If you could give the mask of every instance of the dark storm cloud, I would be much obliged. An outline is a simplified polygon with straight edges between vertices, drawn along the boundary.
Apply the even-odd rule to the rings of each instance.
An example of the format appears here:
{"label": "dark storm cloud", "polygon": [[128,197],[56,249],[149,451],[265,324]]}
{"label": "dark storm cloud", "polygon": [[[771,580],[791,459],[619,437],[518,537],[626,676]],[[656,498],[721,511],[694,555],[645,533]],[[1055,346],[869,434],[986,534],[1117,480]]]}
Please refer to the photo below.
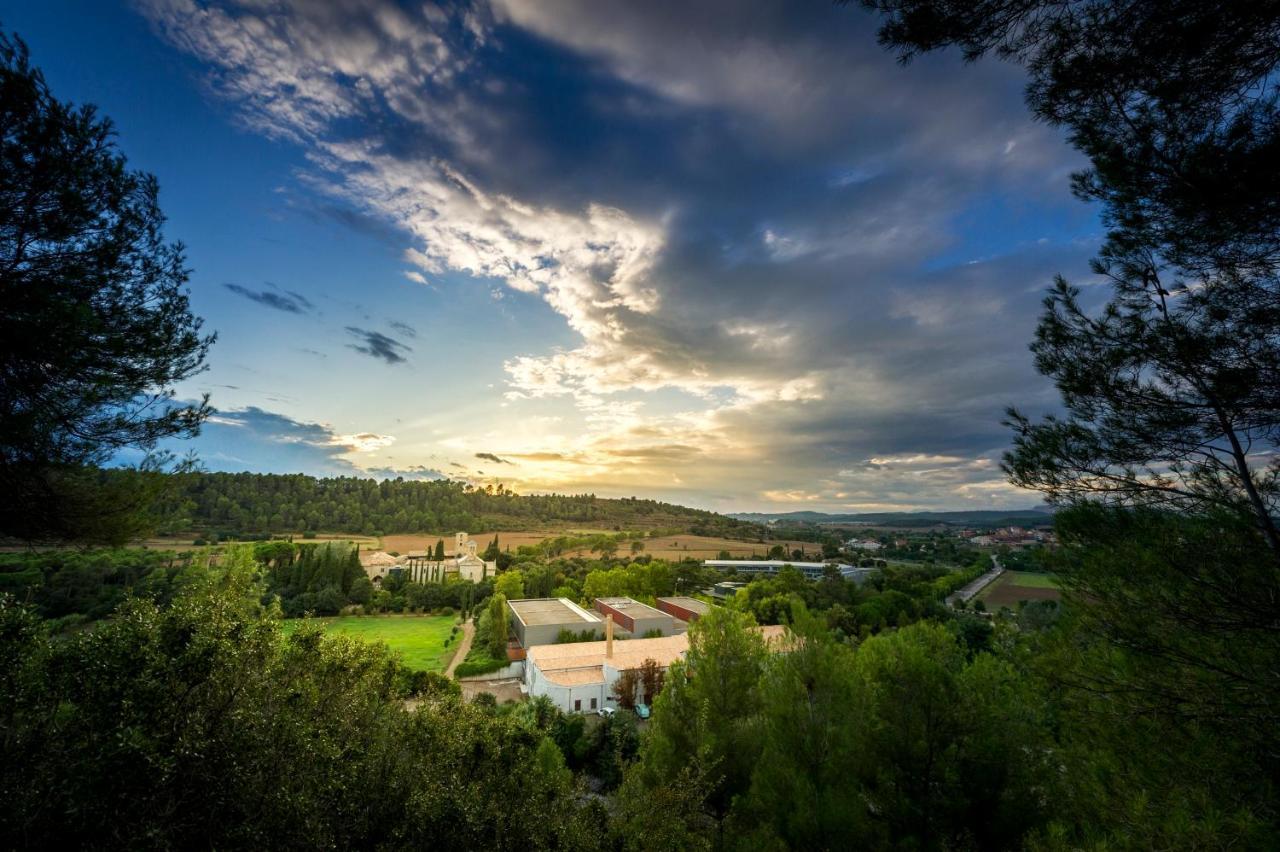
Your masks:
{"label": "dark storm cloud", "polygon": [[[1053,393],[1034,372],[1028,352],[1041,292],[1057,272],[1086,277],[1094,220],[1069,194],[1067,174],[1081,163],[1054,131],[1031,122],[1021,98],[1022,78],[1010,66],[931,54],[903,69],[875,43],[875,19],[858,9],[827,3],[660,2],[491,0],[430,11],[391,3],[317,4],[291,0],[259,7],[211,3],[206,10],[167,0],[140,0],[161,32],[211,65],[216,89],[241,104],[248,123],[308,149],[307,183],[353,217],[350,228],[378,221],[403,236],[414,273],[429,278],[454,269],[540,295],[582,340],[577,348],[529,353],[506,362],[512,398],[561,398],[598,423],[627,423],[602,400],[641,391],[682,392],[713,417],[725,444],[752,445],[773,463],[770,476],[810,480],[840,470],[858,487],[815,489],[834,502],[883,487],[917,503],[944,501],[999,478],[992,461],[1009,439],[999,420],[1006,405],[1053,408]],[[705,435],[663,428],[602,450],[601,455],[679,472]],[[348,326],[356,350],[391,364],[403,362],[409,346],[378,332]],[[952,490],[929,496],[927,479],[902,473],[937,463]],[[716,469],[717,454],[705,449],[697,463],[746,483],[746,467]],[[866,459],[916,459],[910,463],[868,464]]]}
{"label": "dark storm cloud", "polygon": [[397,364],[407,362],[403,354],[412,351],[410,347],[395,339],[378,332],[352,326],[348,326],[344,329],[351,335],[359,339],[362,343],[354,344],[347,344],[348,348],[369,356],[383,361],[388,364]]}
{"label": "dark storm cloud", "polygon": [[268,286],[274,289],[254,290],[235,283],[225,283],[224,287],[230,291],[264,306],[289,313],[302,314],[310,312],[313,308],[313,304],[302,295],[293,291],[281,290],[273,285]]}
{"label": "dark storm cloud", "polygon": [[391,321],[389,324],[391,328],[408,337],[415,338],[417,337],[417,332],[415,328],[407,323],[400,321]]}
{"label": "dark storm cloud", "polygon": [[475,458],[494,462],[500,464],[512,464],[514,463],[502,458],[501,458],[495,454],[486,452],[475,453]]}

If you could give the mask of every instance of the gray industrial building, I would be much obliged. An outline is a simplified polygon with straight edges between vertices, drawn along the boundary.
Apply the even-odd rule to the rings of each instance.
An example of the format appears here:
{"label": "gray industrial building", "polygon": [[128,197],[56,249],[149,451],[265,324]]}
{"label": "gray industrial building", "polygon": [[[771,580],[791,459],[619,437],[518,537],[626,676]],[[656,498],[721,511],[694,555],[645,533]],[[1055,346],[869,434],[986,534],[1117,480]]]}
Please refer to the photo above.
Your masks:
{"label": "gray industrial building", "polygon": [[774,576],[785,566],[790,566],[801,572],[808,579],[817,580],[823,577],[828,564],[833,564],[843,578],[861,584],[877,569],[865,568],[844,564],[817,562],[804,562],[781,560],[705,560],[703,566],[723,571],[733,569],[739,574]]}
{"label": "gray industrial building", "polygon": [[523,649],[539,645],[555,644],[561,630],[568,630],[579,634],[588,629],[594,630],[603,636],[603,617],[579,606],[566,598],[543,598],[514,600],[506,602],[512,616],[512,628]]}
{"label": "gray industrial building", "polygon": [[612,615],[614,623],[626,636],[640,638],[650,634],[669,636],[675,632],[675,620],[672,615],[654,608],[628,597],[613,597],[609,598],[597,598],[594,602],[595,608],[601,616]]}

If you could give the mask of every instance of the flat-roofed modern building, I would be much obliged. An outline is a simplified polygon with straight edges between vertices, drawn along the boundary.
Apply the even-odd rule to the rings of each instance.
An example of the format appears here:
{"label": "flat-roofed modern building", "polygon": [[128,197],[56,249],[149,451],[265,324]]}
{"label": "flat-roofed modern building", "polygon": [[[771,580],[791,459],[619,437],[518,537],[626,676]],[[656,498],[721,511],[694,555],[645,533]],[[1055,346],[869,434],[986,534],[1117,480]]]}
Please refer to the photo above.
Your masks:
{"label": "flat-roofed modern building", "polygon": [[818,562],[804,562],[781,560],[705,560],[703,566],[723,570],[734,569],[740,574],[764,575],[769,576],[775,575],[785,566],[790,566],[801,572],[807,578],[813,580],[821,579],[828,564],[834,564],[841,576],[860,584],[864,582],[874,569],[841,564]]}
{"label": "flat-roofed modern building", "polygon": [[674,620],[672,615],[627,597],[595,598],[594,607],[601,616],[612,615],[615,627],[622,630],[626,635],[639,638],[656,631],[663,636],[670,636],[674,631]]}
{"label": "flat-roofed modern building", "polygon": [[568,630],[579,634],[589,629],[603,634],[603,617],[585,609],[565,598],[514,599],[507,602],[512,618],[512,628],[522,647],[528,649],[534,646],[555,644],[561,630]]}
{"label": "flat-roofed modern building", "polygon": [[695,621],[710,610],[710,605],[703,601],[694,598],[682,596],[656,598],[656,604],[658,609],[669,614],[675,618],[685,622]]}
{"label": "flat-roofed modern building", "polygon": [[[602,708],[619,706],[613,688],[624,670],[640,668],[650,659],[665,671],[675,660],[683,658],[689,647],[688,634],[682,634],[657,638],[601,641],[539,646],[530,649],[525,662],[524,688],[530,696],[547,696],[562,710],[568,712],[594,712]],[[755,627],[772,647],[778,647],[786,629],[780,626]],[[636,700],[649,703],[654,696],[637,694]]]}

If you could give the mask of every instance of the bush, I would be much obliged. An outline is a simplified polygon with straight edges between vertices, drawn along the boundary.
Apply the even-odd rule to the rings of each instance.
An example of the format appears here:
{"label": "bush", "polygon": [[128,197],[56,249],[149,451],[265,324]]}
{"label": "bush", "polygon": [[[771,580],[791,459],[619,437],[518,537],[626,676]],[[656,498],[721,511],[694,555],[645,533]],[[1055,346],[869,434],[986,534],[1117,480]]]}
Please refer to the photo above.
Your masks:
{"label": "bush", "polygon": [[203,538],[197,538],[193,540],[193,546],[206,546],[209,542]]}
{"label": "bush", "polygon": [[439,610],[439,614],[442,616],[452,616],[456,614],[454,608],[446,606]]}
{"label": "bush", "polygon": [[475,676],[499,670],[508,664],[508,660],[498,660],[490,658],[476,658],[467,660],[458,665],[454,672],[454,677],[461,678]]}
{"label": "bush", "polygon": [[305,539],[315,539],[317,536],[317,532],[308,530],[303,532],[302,537]]}

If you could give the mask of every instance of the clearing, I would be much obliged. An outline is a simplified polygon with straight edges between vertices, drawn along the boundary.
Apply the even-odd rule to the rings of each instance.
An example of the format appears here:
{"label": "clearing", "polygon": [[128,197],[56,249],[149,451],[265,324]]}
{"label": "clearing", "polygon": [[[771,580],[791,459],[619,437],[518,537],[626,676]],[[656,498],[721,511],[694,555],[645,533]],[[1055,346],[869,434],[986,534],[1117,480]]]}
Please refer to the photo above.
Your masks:
{"label": "clearing", "polygon": [[[394,652],[399,653],[405,665],[412,669],[439,672],[444,670],[461,637],[461,632],[449,648],[444,645],[458,619],[454,616],[377,615],[373,616],[344,616],[309,619],[321,624],[327,633],[349,636],[372,642],[383,642]],[[286,619],[283,623],[286,634],[296,629],[305,619]]]}
{"label": "clearing", "polygon": [[976,598],[982,601],[988,610],[995,610],[1002,606],[1014,607],[1020,601],[1059,600],[1061,596],[1060,588],[1051,575],[1029,572],[1006,571],[1003,575],[989,585]]}

